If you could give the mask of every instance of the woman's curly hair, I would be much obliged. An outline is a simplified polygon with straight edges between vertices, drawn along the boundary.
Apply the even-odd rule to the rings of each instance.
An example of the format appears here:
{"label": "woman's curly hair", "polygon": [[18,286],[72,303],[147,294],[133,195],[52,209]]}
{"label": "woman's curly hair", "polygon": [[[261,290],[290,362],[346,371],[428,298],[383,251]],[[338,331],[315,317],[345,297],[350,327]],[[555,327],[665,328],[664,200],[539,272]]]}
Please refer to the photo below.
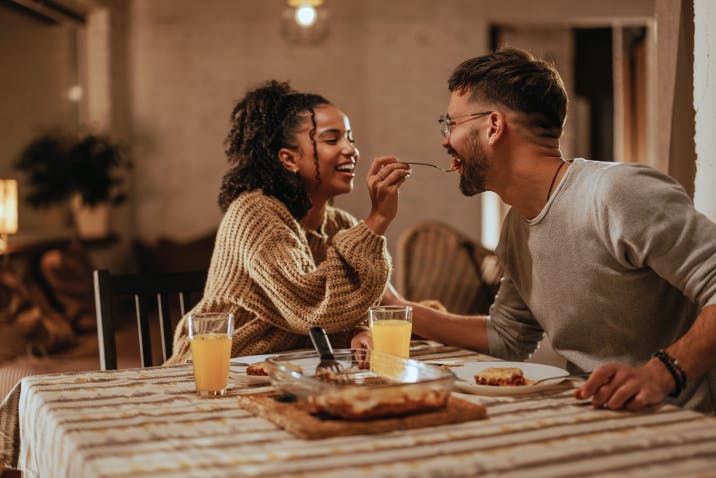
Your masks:
{"label": "woman's curly hair", "polygon": [[277,157],[281,148],[297,149],[296,134],[306,114],[310,114],[312,125],[309,135],[313,148],[313,155],[316,166],[316,179],[320,182],[315,137],[316,126],[314,108],[319,105],[331,103],[319,95],[299,93],[293,90],[288,83],[271,80],[261,87],[248,92],[236,105],[231,116],[231,129],[225,141],[227,158],[232,168],[224,175],[218,200],[220,207],[225,211],[240,193],[260,189],[266,194],[275,197],[285,204],[295,219],[301,219],[311,207],[308,193],[299,176],[287,170]]}

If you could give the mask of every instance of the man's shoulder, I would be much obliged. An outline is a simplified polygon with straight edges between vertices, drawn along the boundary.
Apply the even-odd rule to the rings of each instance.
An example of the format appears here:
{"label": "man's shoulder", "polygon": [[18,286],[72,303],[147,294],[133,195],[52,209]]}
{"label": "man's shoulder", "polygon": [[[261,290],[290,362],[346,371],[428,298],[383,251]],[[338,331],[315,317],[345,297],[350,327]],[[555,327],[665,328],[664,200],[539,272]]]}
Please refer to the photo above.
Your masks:
{"label": "man's shoulder", "polygon": [[647,198],[660,192],[667,192],[681,194],[683,190],[679,183],[669,176],[647,165],[632,163],[604,162],[585,160],[575,160],[579,173],[577,177],[582,186],[581,191],[589,190],[593,191],[594,196],[608,201],[615,200],[620,202],[628,197],[634,200],[641,198]]}

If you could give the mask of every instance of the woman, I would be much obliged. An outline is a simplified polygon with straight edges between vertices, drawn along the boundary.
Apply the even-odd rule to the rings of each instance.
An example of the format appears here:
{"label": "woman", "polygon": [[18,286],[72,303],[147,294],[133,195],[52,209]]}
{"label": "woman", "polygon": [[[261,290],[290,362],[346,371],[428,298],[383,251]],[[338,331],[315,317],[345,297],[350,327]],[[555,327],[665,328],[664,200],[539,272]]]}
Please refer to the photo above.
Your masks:
{"label": "woman", "polygon": [[[409,166],[390,156],[375,158],[366,179],[373,206],[368,216],[360,223],[349,214],[328,204],[333,197],[350,192],[353,188],[358,153],[347,116],[322,96],[294,92],[288,84],[272,81],[248,94],[233,108],[231,129],[226,140],[227,154],[231,167],[223,179],[218,203],[226,212],[219,227],[203,298],[193,311],[230,311],[236,316],[231,356],[269,353],[309,345],[307,338],[310,327],[320,325],[330,334],[342,333],[342,345],[347,345],[348,333],[365,318],[369,307],[380,301],[388,283],[391,266],[383,234],[397,213],[399,188],[410,172]],[[174,339],[174,354],[166,363],[180,363],[191,357],[185,317],[177,327]],[[393,297],[388,286],[386,297]]]}

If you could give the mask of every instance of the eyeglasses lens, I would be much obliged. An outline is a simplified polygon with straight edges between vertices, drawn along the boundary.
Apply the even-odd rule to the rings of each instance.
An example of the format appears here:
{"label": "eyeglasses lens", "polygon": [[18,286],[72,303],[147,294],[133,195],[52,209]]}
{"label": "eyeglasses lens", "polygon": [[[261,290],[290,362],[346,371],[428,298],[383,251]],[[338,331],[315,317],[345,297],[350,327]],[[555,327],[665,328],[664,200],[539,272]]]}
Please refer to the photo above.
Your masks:
{"label": "eyeglasses lens", "polygon": [[445,116],[441,116],[439,119],[440,130],[443,136],[443,137],[447,137],[450,133],[451,131],[451,121],[449,117]]}

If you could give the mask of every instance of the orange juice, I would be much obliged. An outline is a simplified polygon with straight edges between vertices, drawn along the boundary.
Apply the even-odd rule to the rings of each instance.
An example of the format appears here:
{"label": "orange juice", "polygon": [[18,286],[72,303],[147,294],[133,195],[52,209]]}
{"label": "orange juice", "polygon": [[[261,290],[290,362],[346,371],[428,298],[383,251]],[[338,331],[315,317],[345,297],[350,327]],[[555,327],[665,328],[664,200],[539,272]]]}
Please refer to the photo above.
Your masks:
{"label": "orange juice", "polygon": [[409,357],[410,340],[412,328],[412,322],[405,320],[376,320],[371,322],[370,331],[374,349],[381,352],[392,354],[407,358]]}
{"label": "orange juice", "polygon": [[191,338],[190,343],[196,388],[201,395],[223,395],[228,383],[229,368],[232,339],[225,333],[203,333]]}

